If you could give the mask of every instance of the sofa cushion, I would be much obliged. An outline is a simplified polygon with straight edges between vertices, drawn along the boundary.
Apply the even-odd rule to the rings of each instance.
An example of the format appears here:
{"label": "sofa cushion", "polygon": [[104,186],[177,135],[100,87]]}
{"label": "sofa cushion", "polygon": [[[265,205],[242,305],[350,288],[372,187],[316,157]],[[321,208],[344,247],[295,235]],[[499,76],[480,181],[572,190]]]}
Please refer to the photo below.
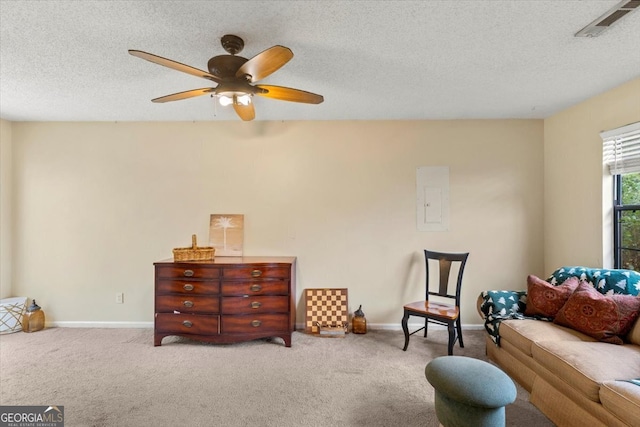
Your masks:
{"label": "sofa cushion", "polygon": [[554,318],[559,310],[563,307],[566,302],[578,286],[580,280],[576,277],[570,277],[561,284],[556,286],[550,284],[534,275],[527,276],[527,299],[525,311],[525,315],[530,316],[541,316],[550,318]]}
{"label": "sofa cushion", "polygon": [[604,269],[590,268],[579,266],[569,266],[556,269],[547,280],[553,285],[562,284],[568,277],[578,277],[580,280],[588,282],[602,294],[611,294],[615,293],[632,295],[636,295],[640,294],[640,273],[633,270],[617,269]]}
{"label": "sofa cushion", "polygon": [[627,381],[604,381],[600,388],[600,400],[603,406],[622,420],[630,425],[634,425],[634,423],[638,423],[640,419],[640,386]]}
{"label": "sofa cushion", "polygon": [[640,377],[640,363],[635,362],[640,359],[640,347],[630,344],[615,346],[601,342],[565,341],[540,341],[532,345],[532,356],[539,364],[556,377],[578,390],[590,400],[600,402],[600,384],[605,381]]}
{"label": "sofa cushion", "polygon": [[633,324],[640,314],[640,297],[629,295],[621,295],[617,294],[608,296],[602,295],[586,282],[582,281],[571,295],[564,306],[560,309],[554,319],[555,323],[575,329],[601,341],[616,344],[623,344],[622,338],[630,331]]}
{"label": "sofa cushion", "polygon": [[531,349],[534,342],[542,340],[561,341],[582,341],[595,342],[595,339],[572,329],[560,326],[550,322],[541,320],[526,319],[522,320],[506,320],[502,322],[500,329],[500,334],[503,340],[508,342],[528,356],[531,356]]}

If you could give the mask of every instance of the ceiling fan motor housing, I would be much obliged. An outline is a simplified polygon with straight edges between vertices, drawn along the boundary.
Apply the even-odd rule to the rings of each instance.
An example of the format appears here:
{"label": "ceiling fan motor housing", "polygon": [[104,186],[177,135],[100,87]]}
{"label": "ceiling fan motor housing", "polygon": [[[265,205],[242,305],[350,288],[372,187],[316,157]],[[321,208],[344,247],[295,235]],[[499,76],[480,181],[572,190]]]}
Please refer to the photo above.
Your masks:
{"label": "ceiling fan motor housing", "polygon": [[224,80],[227,79],[235,79],[237,70],[248,60],[243,57],[232,55],[220,55],[211,58],[208,62],[208,69],[211,74]]}
{"label": "ceiling fan motor housing", "polygon": [[219,84],[213,91],[216,95],[222,95],[231,97],[234,95],[242,95],[247,94],[251,95],[268,93],[268,90],[259,87],[253,86],[246,82],[235,80],[237,81],[224,81]]}

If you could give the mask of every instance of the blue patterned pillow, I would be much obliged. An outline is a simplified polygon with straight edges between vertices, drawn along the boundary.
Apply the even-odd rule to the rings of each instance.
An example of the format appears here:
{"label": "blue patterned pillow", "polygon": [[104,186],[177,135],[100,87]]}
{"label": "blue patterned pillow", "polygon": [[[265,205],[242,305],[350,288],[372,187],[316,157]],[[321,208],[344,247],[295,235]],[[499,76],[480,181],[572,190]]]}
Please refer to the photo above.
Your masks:
{"label": "blue patterned pillow", "polygon": [[516,318],[520,319],[524,318],[524,313],[526,306],[526,291],[517,291],[497,290],[493,291],[482,291],[483,302],[480,307],[480,311],[485,315],[485,328],[494,342],[499,346],[499,325],[502,320]]}
{"label": "blue patterned pillow", "polygon": [[602,294],[619,294],[636,295],[640,294],[640,273],[633,270],[617,269],[602,269],[590,268],[579,266],[570,266],[566,267],[562,267],[553,272],[547,281],[553,285],[558,285],[562,283],[569,277],[578,277],[581,281],[585,281],[589,283]]}

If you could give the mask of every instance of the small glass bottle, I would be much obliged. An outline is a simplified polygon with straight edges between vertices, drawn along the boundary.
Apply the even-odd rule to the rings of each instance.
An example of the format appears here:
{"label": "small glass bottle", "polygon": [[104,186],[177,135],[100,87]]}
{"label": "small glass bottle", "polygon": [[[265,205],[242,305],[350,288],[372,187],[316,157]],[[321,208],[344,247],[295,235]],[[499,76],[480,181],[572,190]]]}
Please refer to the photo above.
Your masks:
{"label": "small glass bottle", "polygon": [[40,305],[39,307],[34,299],[31,304],[27,309],[22,321],[23,331],[28,333],[38,331],[44,329],[45,317],[44,312],[42,311]]}
{"label": "small glass bottle", "polygon": [[358,309],[354,312],[354,316],[352,320],[352,332],[355,334],[364,334],[367,332],[366,319],[364,314],[361,309],[361,304]]}

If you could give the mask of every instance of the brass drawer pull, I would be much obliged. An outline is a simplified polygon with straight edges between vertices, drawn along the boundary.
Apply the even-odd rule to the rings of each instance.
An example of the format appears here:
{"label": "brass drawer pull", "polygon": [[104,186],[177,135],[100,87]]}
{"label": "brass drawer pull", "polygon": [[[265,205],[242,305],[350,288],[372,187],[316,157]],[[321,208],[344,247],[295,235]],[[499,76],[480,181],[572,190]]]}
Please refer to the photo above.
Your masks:
{"label": "brass drawer pull", "polygon": [[185,307],[193,307],[194,303],[192,301],[186,300],[182,302]]}
{"label": "brass drawer pull", "polygon": [[251,308],[253,309],[257,309],[262,305],[261,303],[257,301],[253,301],[252,303],[251,301]]}
{"label": "brass drawer pull", "polygon": [[260,277],[262,275],[262,271],[258,270],[254,270],[251,272],[251,276],[254,277]]}
{"label": "brass drawer pull", "polygon": [[262,288],[262,286],[258,284],[252,284],[250,288],[251,291],[256,292],[260,291]]}
{"label": "brass drawer pull", "polygon": [[189,269],[184,271],[183,275],[187,277],[192,277],[194,275],[194,271]]}
{"label": "brass drawer pull", "polygon": [[195,287],[191,284],[184,284],[183,289],[186,291],[192,291],[194,288]]}
{"label": "brass drawer pull", "polygon": [[262,326],[261,325],[262,322],[259,320],[254,320],[251,322],[251,326],[256,327]]}
{"label": "brass drawer pull", "polygon": [[191,328],[193,325],[193,323],[187,320],[186,320],[182,322],[183,326],[188,327],[186,328]]}

